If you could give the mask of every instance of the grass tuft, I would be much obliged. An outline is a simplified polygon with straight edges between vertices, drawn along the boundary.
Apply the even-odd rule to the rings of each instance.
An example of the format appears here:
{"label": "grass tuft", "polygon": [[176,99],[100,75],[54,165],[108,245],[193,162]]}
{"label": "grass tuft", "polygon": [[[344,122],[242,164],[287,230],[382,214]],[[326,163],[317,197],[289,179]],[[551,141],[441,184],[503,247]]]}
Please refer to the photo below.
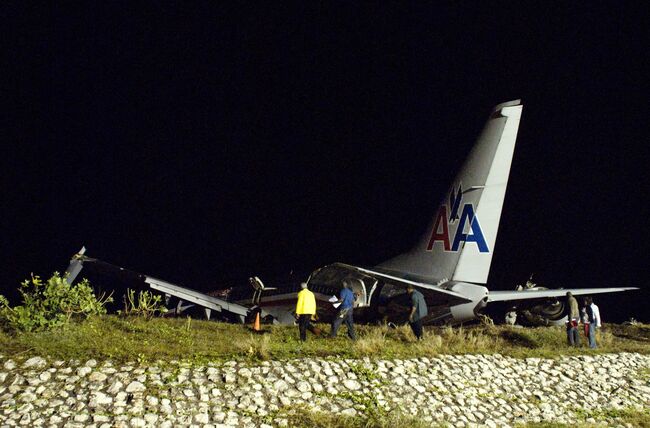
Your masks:
{"label": "grass tuft", "polygon": [[300,407],[286,415],[289,427],[296,428],[312,427],[317,428],[428,428],[445,425],[434,425],[423,421],[421,417],[407,415],[401,412],[395,411],[383,413],[380,415],[373,415],[361,417],[354,417],[338,414],[319,412]]}
{"label": "grass tuft", "polygon": [[248,336],[235,343],[235,347],[240,355],[257,360],[265,360],[269,359],[271,355],[270,348],[270,337],[267,333],[262,335],[250,333]]}

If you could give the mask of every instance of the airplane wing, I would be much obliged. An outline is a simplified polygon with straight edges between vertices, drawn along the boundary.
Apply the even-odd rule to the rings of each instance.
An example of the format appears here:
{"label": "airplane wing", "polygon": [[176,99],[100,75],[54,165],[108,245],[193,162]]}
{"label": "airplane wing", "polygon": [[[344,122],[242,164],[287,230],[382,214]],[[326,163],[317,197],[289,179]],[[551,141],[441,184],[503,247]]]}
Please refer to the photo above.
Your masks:
{"label": "airplane wing", "polygon": [[637,287],[620,287],[618,288],[595,288],[573,289],[551,289],[537,290],[533,289],[529,290],[514,291],[489,291],[488,298],[488,303],[493,302],[513,301],[544,298],[559,297],[564,297],[567,292],[571,292],[574,296],[581,295],[587,295],[618,292],[633,290],[637,290]]}
{"label": "airplane wing", "polygon": [[341,284],[342,280],[348,278],[354,278],[373,279],[377,281],[388,282],[392,284],[405,287],[412,284],[415,288],[423,289],[435,293],[439,293],[447,296],[458,303],[465,303],[473,301],[462,294],[441,287],[433,284],[402,278],[386,273],[359,267],[342,263],[335,263],[326,266],[313,273],[309,280],[310,284],[314,283],[319,284]]}

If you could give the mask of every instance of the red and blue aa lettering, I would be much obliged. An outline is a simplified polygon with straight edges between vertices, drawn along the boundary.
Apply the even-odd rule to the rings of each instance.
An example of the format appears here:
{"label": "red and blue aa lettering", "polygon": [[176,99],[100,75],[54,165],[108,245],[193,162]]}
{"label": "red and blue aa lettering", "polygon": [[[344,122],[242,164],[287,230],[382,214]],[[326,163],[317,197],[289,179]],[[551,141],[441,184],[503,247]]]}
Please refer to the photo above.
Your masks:
{"label": "red and blue aa lettering", "polygon": [[[461,206],[462,192],[460,185],[457,192],[451,191],[449,203],[451,210],[448,217],[446,205],[442,205],[439,210],[436,217],[429,242],[427,247],[427,251],[432,251],[436,242],[441,242],[445,252],[455,252],[459,250],[462,243],[475,243],[480,253],[488,253],[489,249],[480,225],[479,219],[476,217],[473,204],[467,203],[462,206],[462,211],[459,219],[458,212]],[[449,223],[454,224],[457,220],[458,222],[452,241],[451,239]],[[469,225],[469,229],[468,234],[464,232],[467,225]]]}
{"label": "red and blue aa lettering", "polygon": [[[473,206],[472,204],[465,204],[461,216],[452,246],[451,251],[458,251],[461,242],[473,242],[477,244],[480,253],[484,253],[489,252],[489,250],[482,231],[478,218],[475,216]],[[471,234],[463,233],[466,222],[469,222]]]}

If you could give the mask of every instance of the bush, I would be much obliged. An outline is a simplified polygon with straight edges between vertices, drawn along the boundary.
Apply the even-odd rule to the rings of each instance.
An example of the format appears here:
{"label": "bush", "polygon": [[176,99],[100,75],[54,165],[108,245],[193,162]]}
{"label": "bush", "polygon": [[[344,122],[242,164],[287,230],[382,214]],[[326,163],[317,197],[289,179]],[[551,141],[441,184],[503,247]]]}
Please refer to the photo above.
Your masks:
{"label": "bush", "polygon": [[157,295],[149,291],[144,290],[140,291],[136,297],[134,289],[127,289],[127,293],[125,303],[124,315],[133,315],[142,317],[148,320],[154,317],[156,313],[163,315],[169,310],[164,306],[161,295]]}
{"label": "bush", "polygon": [[32,275],[31,278],[21,283],[19,290],[22,296],[23,304],[12,308],[6,298],[0,296],[0,316],[3,324],[13,330],[28,331],[37,331],[50,329],[68,324],[72,318],[85,318],[95,315],[101,315],[106,313],[105,305],[112,301],[112,297],[103,295],[96,297],[88,280],[84,280],[75,285],[68,284],[66,277],[56,272],[44,283],[39,276]]}

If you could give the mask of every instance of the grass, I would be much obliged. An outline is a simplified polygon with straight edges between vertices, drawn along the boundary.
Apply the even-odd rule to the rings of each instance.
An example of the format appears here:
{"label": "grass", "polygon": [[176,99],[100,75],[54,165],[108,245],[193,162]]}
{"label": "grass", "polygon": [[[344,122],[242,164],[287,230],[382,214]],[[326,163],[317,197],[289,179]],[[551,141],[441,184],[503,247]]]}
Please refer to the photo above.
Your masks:
{"label": "grass", "polygon": [[[605,409],[589,412],[578,412],[577,417],[578,419],[570,424],[565,424],[553,422],[528,423],[516,426],[519,428],[549,428],[590,427],[602,427],[604,421],[610,425],[629,426],[639,428],[650,428],[650,410],[646,409],[640,410],[632,408],[626,408],[624,409]],[[597,423],[590,423],[586,421],[592,417]]]}
{"label": "grass", "polygon": [[[276,415],[286,418],[290,427],[343,428],[402,428],[411,427],[416,428],[445,427],[450,425],[444,423],[426,422],[420,417],[408,415],[398,411],[375,414],[370,413],[367,417],[353,417],[313,411],[305,408],[297,408],[288,413]],[[604,422],[612,423],[641,428],[650,428],[650,409],[638,410],[632,408],[617,410],[611,409],[591,414],[580,415],[580,419],[568,424],[553,422],[546,422],[518,424],[517,428],[537,428],[602,427]],[[594,418],[596,423],[587,423],[586,418]]]}
{"label": "grass", "polygon": [[370,417],[355,417],[329,413],[319,412],[303,408],[298,408],[290,413],[283,415],[288,421],[288,426],[294,428],[312,427],[317,428],[428,428],[446,425],[432,425],[431,423],[425,422],[420,417],[407,415],[400,412],[389,412],[379,415],[370,415]]}
{"label": "grass", "polygon": [[[393,329],[383,326],[356,326],[359,339],[352,343],[342,334],[335,339],[310,335],[305,343],[298,341],[298,327],[263,325],[264,333],[253,333],[249,326],[179,318],[156,318],[149,320],[111,316],[104,316],[49,332],[9,334],[0,331],[0,353],[6,357],[48,356],[55,359],[111,359],[115,361],[187,360],[199,362],[232,360],[284,360],[300,357],[389,358],[409,358],[434,356],[441,354],[500,354],[519,358],[623,352],[637,352],[650,355],[650,325],[626,326],[608,326],[598,333],[598,350],[589,350],[584,339],[580,348],[567,347],[565,332],[562,327],[516,328],[505,326],[486,326],[425,328],[424,340],[416,341],[407,325]],[[319,325],[324,332],[329,332],[329,326]]]}

